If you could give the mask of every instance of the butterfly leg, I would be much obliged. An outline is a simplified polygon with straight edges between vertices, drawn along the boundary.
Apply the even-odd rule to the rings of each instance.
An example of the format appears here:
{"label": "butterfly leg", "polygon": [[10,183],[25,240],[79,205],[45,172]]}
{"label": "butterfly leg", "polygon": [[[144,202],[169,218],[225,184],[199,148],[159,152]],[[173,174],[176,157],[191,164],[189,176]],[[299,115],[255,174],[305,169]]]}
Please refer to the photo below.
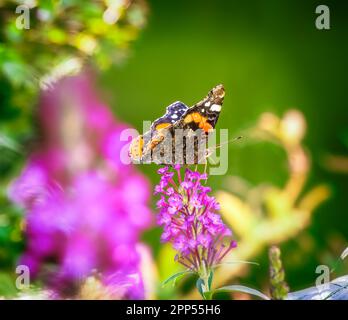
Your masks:
{"label": "butterfly leg", "polygon": [[216,163],[211,156],[212,155],[208,156],[208,157],[213,164],[213,165],[217,165],[217,161]]}
{"label": "butterfly leg", "polygon": [[[209,162],[205,161],[204,168],[204,174],[206,174],[207,173],[207,169],[208,163]],[[204,184],[207,184],[208,176],[207,174],[207,180],[206,178]]]}

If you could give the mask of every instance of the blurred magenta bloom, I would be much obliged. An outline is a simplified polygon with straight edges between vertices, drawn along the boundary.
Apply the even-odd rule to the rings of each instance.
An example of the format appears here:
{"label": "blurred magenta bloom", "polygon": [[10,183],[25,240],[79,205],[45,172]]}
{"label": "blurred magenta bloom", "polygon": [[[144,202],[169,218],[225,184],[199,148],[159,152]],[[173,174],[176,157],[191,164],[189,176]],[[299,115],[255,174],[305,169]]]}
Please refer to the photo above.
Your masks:
{"label": "blurred magenta bloom", "polygon": [[[130,165],[124,165],[120,159],[120,152],[127,142],[120,142],[120,132],[128,126],[116,120],[109,109],[96,98],[90,79],[91,74],[62,79],[53,89],[43,93],[39,107],[39,123],[42,138],[35,151],[31,155],[20,176],[12,185],[9,192],[11,199],[26,210],[26,232],[27,248],[20,262],[29,266],[33,277],[47,275],[48,283],[67,291],[95,271],[102,274],[107,286],[120,284],[129,289],[124,294],[124,298],[142,298],[144,294],[142,278],[139,269],[139,256],[136,249],[141,232],[151,224],[151,213],[147,205],[149,194],[149,186],[147,180]],[[49,262],[53,265],[50,269],[46,268]]]}
{"label": "blurred magenta bloom", "polygon": [[207,179],[207,174],[202,174],[198,172],[186,169],[184,175],[181,174],[181,169],[179,165],[175,165],[171,172],[167,166],[157,170],[161,177],[159,184],[155,188],[155,194],[161,194],[161,199],[157,202],[157,206],[160,210],[158,217],[158,224],[163,226],[164,230],[161,239],[164,242],[170,242],[178,253],[176,256],[176,260],[189,269],[199,273],[203,270],[209,270],[214,266],[220,263],[229,251],[236,246],[236,242],[231,239],[232,232],[222,221],[220,215],[215,212],[221,208],[214,197],[209,196],[210,188],[202,185],[201,181]]}

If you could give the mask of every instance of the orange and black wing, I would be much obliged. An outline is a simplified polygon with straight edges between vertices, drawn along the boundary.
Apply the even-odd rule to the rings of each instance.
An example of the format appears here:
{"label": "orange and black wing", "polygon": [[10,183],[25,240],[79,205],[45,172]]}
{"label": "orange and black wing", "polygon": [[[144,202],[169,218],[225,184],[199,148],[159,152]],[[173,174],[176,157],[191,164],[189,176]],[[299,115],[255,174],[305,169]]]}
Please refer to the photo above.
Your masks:
{"label": "orange and black wing", "polygon": [[184,113],[180,122],[175,124],[175,126],[185,129],[190,129],[194,130],[201,129],[205,132],[208,133],[214,129],[220,114],[222,106],[225,93],[224,88],[221,84],[212,89],[204,99],[196,104],[190,108]]}

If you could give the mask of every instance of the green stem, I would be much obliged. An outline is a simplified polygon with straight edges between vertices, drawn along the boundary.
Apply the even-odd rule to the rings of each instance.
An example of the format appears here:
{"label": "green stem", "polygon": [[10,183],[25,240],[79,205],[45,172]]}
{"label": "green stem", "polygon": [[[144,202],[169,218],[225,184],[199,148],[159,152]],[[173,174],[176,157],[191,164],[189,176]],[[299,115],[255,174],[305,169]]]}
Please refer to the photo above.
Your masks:
{"label": "green stem", "polygon": [[209,269],[207,269],[206,265],[203,260],[202,267],[202,272],[200,276],[201,281],[202,279],[203,285],[201,295],[204,300],[212,300],[212,293],[211,289],[212,277],[213,275],[211,270]]}

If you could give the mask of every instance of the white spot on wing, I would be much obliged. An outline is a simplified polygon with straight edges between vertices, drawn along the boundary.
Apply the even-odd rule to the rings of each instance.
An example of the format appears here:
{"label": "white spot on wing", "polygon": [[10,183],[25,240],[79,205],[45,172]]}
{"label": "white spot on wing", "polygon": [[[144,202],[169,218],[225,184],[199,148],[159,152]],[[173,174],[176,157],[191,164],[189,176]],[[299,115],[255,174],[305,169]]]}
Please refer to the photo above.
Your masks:
{"label": "white spot on wing", "polygon": [[210,101],[209,101],[205,103],[205,106],[208,107],[210,106]]}
{"label": "white spot on wing", "polygon": [[216,112],[220,112],[221,110],[221,105],[215,104],[213,104],[210,108],[211,111]]}

